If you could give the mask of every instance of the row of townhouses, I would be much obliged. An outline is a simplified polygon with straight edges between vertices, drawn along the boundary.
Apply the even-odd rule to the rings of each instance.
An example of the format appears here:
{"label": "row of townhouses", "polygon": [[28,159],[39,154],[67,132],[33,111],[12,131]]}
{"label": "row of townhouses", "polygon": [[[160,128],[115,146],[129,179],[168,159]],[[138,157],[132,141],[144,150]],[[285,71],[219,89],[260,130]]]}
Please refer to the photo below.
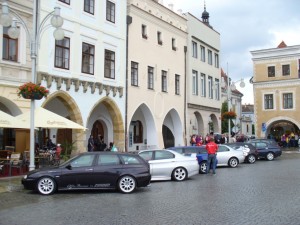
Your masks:
{"label": "row of townhouses", "polygon": [[[131,151],[148,148],[165,148],[170,146],[187,145],[192,134],[205,135],[211,131],[221,132],[220,108],[222,103],[220,57],[220,34],[209,24],[209,15],[205,7],[200,19],[191,14],[173,10],[172,4],[168,8],[156,0],[129,0],[125,1],[109,0],[51,0],[47,1],[27,0],[12,0],[10,1],[1,1],[1,7],[7,3],[13,18],[16,18],[20,33],[18,37],[12,38],[8,27],[0,25],[0,32],[2,33],[0,57],[0,109],[14,116],[30,111],[30,101],[16,95],[19,86],[32,80],[32,31],[34,27],[46,29],[37,29],[36,83],[45,86],[49,91],[48,97],[35,101],[35,108],[42,107],[86,127],[86,131],[66,129],[42,129],[42,139],[51,138],[54,143],[75,142],[78,153],[86,150],[89,135],[103,136],[105,143],[114,142],[120,151]],[[14,145],[19,152],[29,149],[29,129],[5,129],[1,128],[1,148],[7,145]],[[64,39],[55,41],[53,34],[54,29],[46,18],[58,6],[63,22]]]}

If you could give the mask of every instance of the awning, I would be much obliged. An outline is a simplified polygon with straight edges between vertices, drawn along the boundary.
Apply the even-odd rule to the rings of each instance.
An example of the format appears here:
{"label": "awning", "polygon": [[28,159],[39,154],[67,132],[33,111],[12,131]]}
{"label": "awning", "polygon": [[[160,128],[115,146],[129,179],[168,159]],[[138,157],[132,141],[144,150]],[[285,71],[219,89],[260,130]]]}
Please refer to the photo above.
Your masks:
{"label": "awning", "polygon": [[[47,128],[68,129],[78,129],[84,130],[88,129],[84,127],[79,124],[76,123],[57,114],[45,109],[41,107],[36,109],[35,108],[34,119],[35,117],[34,126],[37,128]],[[30,111],[15,117],[22,121],[26,123],[29,130],[30,126]]]}
{"label": "awning", "polygon": [[0,128],[28,128],[27,124],[23,121],[22,121],[16,117],[10,115],[0,110]]}

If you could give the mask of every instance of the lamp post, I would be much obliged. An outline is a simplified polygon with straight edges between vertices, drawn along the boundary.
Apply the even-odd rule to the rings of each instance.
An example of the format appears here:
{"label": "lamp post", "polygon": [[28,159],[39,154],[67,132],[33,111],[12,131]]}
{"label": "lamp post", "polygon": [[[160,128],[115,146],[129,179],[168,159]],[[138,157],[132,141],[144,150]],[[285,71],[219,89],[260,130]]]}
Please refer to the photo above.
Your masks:
{"label": "lamp post", "polygon": [[[30,55],[32,63],[32,68],[31,75],[32,83],[36,83],[36,69],[37,67],[36,62],[38,54],[37,50],[39,45],[40,37],[43,31],[52,26],[52,27],[56,28],[53,33],[55,40],[62,40],[64,37],[64,32],[61,27],[63,24],[63,19],[60,15],[60,8],[55,6],[54,11],[51,12],[42,20],[40,24],[37,24],[37,6],[38,0],[34,0],[33,5],[33,29],[31,35],[25,22],[19,14],[9,6],[5,0],[2,4],[2,13],[0,18],[1,24],[5,27],[10,27],[8,31],[8,35],[12,38],[18,38],[20,31],[16,24],[20,24],[23,26],[30,41]],[[35,156],[34,129],[34,120],[35,100],[31,98],[30,119],[30,161],[29,170],[33,170],[35,167],[34,160]],[[44,24],[51,18],[51,26]],[[12,14],[15,18],[11,18]]]}
{"label": "lamp post", "polygon": [[[236,90],[236,83],[240,82],[240,87],[243,88],[245,87],[245,83],[243,78],[237,81],[233,82],[232,82],[227,73],[227,95],[228,107],[228,111],[232,110],[231,109],[231,99],[232,101],[231,92],[235,90]],[[229,142],[231,135],[231,120],[229,117],[228,122],[228,140],[229,138],[228,142]],[[226,83],[224,79],[224,77],[222,77],[222,86],[225,87]]]}

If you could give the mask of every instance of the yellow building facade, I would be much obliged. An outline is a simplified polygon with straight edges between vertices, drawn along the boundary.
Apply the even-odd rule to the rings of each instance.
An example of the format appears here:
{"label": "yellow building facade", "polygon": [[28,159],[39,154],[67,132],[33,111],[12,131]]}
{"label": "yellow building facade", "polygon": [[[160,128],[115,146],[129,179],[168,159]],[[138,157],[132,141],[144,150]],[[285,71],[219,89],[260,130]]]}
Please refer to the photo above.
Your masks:
{"label": "yellow building facade", "polygon": [[292,46],[287,46],[283,41],[277,48],[265,49],[261,50],[251,51],[253,63],[253,79],[254,99],[255,127],[257,136],[261,138],[271,137],[279,140],[282,134],[299,133],[300,123],[300,51],[300,45]]}

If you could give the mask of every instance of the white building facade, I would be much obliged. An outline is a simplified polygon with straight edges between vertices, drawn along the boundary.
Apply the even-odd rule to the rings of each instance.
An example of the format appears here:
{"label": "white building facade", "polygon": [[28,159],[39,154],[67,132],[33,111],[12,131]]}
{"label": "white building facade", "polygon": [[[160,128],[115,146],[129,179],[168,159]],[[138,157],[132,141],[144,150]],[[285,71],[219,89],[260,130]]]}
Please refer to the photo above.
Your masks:
{"label": "white building facade", "polygon": [[[36,83],[46,86],[50,93],[48,97],[35,102],[36,107],[43,107],[88,128],[86,132],[64,129],[57,130],[53,129],[44,131],[44,137],[48,137],[58,144],[66,141],[75,142],[77,152],[86,152],[87,140],[91,133],[95,137],[102,135],[105,143],[114,142],[120,150],[125,150],[124,131],[125,99],[124,95],[126,64],[124,60],[126,56],[126,21],[126,1],[116,1],[112,0],[102,1],[64,1],[52,0],[50,1],[39,1],[39,22],[57,6],[61,8],[61,15],[64,19],[63,28],[65,32],[65,38],[61,41],[56,41],[53,37],[53,28],[46,29],[40,37],[39,42]],[[22,67],[19,73],[18,82],[13,84],[15,92],[18,86],[31,80],[30,71],[30,60],[27,49],[23,47],[18,49],[18,53],[26,59],[14,62],[20,66],[25,63],[26,70]],[[15,98],[2,100],[5,105],[17,98],[13,115],[30,110],[30,101],[19,98],[14,94]],[[21,46],[26,46],[26,34],[22,31],[19,40]],[[4,71],[9,75],[12,71]],[[4,79],[8,76],[0,74]],[[27,21],[33,21],[31,16]]]}
{"label": "white building facade", "polygon": [[208,14],[205,9],[202,15],[202,20],[200,20],[191,14],[187,13],[186,15],[188,27],[188,32],[187,75],[186,89],[187,97],[187,125],[187,134],[186,138],[188,141],[193,134],[205,136],[208,133],[212,132],[219,133],[221,128],[221,123],[220,118],[221,114],[220,110],[221,106],[221,71],[219,66],[220,46],[220,34],[211,27],[208,20]]}

